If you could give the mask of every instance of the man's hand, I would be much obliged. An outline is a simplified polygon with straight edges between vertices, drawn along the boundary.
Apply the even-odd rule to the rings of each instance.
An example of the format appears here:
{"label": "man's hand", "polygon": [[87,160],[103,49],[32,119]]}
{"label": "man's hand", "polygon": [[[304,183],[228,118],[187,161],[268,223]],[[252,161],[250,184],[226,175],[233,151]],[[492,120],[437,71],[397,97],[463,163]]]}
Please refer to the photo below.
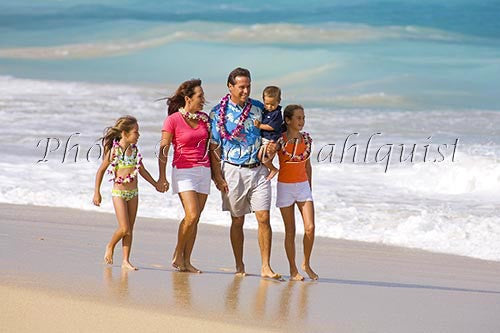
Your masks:
{"label": "man's hand", "polygon": [[255,121],[254,119],[254,126],[260,129],[261,122],[260,121],[256,119]]}

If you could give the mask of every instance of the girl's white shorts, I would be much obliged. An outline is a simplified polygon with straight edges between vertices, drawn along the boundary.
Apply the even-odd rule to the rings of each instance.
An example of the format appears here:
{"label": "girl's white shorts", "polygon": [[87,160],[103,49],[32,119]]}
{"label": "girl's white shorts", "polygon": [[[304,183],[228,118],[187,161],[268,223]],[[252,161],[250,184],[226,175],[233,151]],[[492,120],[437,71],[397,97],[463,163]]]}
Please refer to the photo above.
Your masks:
{"label": "girl's white shorts", "polygon": [[284,207],[288,207],[297,202],[313,201],[311,189],[308,180],[303,182],[295,183],[289,183],[277,182],[277,195],[276,206],[280,208]]}

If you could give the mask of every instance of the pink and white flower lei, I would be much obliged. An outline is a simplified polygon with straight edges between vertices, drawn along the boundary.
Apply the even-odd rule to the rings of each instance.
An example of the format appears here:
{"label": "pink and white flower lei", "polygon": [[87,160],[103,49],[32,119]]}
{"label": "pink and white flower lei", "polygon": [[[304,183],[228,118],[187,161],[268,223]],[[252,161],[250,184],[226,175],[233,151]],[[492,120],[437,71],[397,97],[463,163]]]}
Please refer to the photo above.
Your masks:
{"label": "pink and white flower lei", "polygon": [[281,150],[282,154],[290,158],[289,162],[290,161],[297,162],[301,162],[306,160],[310,157],[312,148],[312,139],[308,132],[304,132],[299,133],[302,135],[306,149],[302,153],[298,155],[294,155],[286,150],[286,145],[289,143],[284,141],[283,137],[279,138],[277,142],[277,143],[281,145]]}
{"label": "pink and white flower lei", "polygon": [[204,122],[208,127],[209,123],[209,119],[208,115],[203,112],[199,112],[193,113],[187,112],[183,107],[179,108],[179,111],[185,119],[192,120],[198,120]]}
{"label": "pink and white flower lei", "polygon": [[229,102],[230,94],[228,94],[221,99],[219,113],[217,123],[217,129],[222,139],[231,140],[238,136],[244,127],[244,122],[248,119],[252,105],[251,101],[252,100],[248,99],[247,104],[243,110],[236,127],[229,135],[225,127],[225,120],[228,102]]}
{"label": "pink and white flower lei", "polygon": [[113,143],[114,152],[112,156],[111,169],[106,172],[113,177],[108,181],[113,181],[118,184],[131,183],[136,177],[138,172],[141,165],[142,155],[138,150],[136,145],[134,144],[131,145],[131,148],[135,150],[137,155],[136,156],[136,163],[133,172],[128,174],[126,177],[121,177],[123,176],[116,177],[116,171],[117,169],[119,156],[117,155],[125,154],[125,152],[121,152],[121,147],[116,139]]}

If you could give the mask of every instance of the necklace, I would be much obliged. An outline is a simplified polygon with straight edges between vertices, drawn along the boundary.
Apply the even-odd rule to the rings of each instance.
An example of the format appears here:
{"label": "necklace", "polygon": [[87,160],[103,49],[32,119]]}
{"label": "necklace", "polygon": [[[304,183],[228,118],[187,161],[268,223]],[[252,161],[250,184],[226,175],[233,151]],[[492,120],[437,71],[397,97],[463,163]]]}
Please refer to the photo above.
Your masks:
{"label": "necklace", "polygon": [[206,124],[210,123],[209,122],[209,119],[207,115],[205,113],[201,112],[192,113],[188,112],[182,107],[178,109],[180,110],[179,111],[184,118],[190,120],[200,120]]}
{"label": "necklace", "polygon": [[217,122],[217,129],[220,134],[221,138],[228,140],[231,140],[238,136],[244,127],[244,122],[249,118],[250,111],[252,104],[250,99],[248,99],[247,104],[244,108],[237,125],[235,129],[230,133],[228,133],[225,127],[225,118],[230,95],[228,94],[221,99],[220,105],[219,114]]}
{"label": "necklace", "polygon": [[286,150],[286,145],[289,143],[284,141],[283,137],[282,137],[278,140],[278,144],[282,145],[281,146],[281,153],[286,156],[290,158],[290,161],[297,162],[301,162],[306,160],[310,157],[312,145],[312,139],[308,133],[306,132],[301,132],[302,138],[303,136],[304,143],[306,146],[305,151],[298,155],[293,154],[296,152],[290,153]]}
{"label": "necklace", "polygon": [[[136,145],[134,143],[130,146],[132,149],[132,153],[129,158],[126,154],[126,148],[125,153],[122,149],[117,140],[113,141],[113,151],[111,165],[111,170],[108,170],[108,174],[112,175],[110,181],[114,181],[115,183],[120,184],[129,183],[133,181],[137,176],[138,171],[141,166],[142,155],[138,150]],[[117,171],[119,167],[132,167],[135,169],[125,177],[117,176]]]}

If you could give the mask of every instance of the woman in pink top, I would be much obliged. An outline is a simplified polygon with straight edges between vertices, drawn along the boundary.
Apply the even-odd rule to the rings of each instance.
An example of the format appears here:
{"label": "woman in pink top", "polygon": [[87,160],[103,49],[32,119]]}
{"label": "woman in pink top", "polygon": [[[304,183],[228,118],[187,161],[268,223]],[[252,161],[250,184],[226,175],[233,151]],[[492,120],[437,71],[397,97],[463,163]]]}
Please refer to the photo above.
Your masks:
{"label": "woman in pink top", "polygon": [[158,183],[164,185],[167,191],[169,184],[166,178],[166,165],[168,151],[172,143],[174,151],[172,165],[172,188],[173,194],[178,194],[184,209],[185,215],[180,224],[178,234],[178,238],[172,262],[172,266],[178,270],[197,273],[202,272],[191,264],[190,259],[196,237],[198,221],[203,210],[209,193],[211,180],[210,163],[207,151],[207,143],[209,136],[209,125],[208,116],[201,111],[205,103],[204,94],[199,78],[183,82],[172,97],[167,99],[168,115],[163,124],[159,158],[159,178]]}

